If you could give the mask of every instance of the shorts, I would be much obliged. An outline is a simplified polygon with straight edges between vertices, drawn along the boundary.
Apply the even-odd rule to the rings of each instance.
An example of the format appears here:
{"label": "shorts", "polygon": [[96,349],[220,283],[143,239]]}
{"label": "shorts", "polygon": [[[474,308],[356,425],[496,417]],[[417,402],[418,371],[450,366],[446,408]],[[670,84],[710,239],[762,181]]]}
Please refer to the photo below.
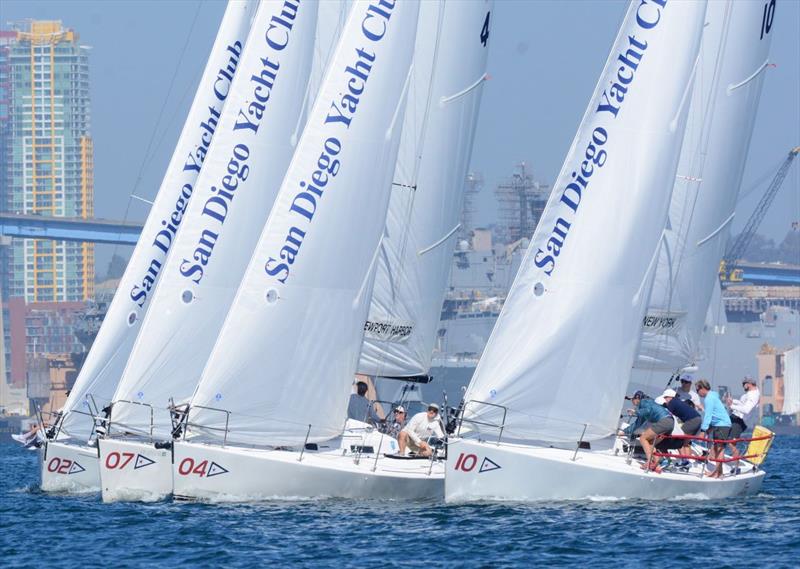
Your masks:
{"label": "shorts", "polygon": [[[730,438],[731,427],[725,426],[726,427],[716,426],[712,426],[708,431],[709,438],[715,441],[719,441],[726,440]],[[717,444],[723,444],[722,442]]]}
{"label": "shorts", "polygon": [[698,416],[684,422],[681,427],[685,435],[695,435],[699,432],[702,421],[702,417]]}
{"label": "shorts", "polygon": [[421,446],[412,440],[413,439],[409,436],[406,440],[407,448],[410,452],[414,452],[417,453],[421,451]]}
{"label": "shorts", "polygon": [[730,416],[732,424],[730,432],[730,438],[735,439],[739,438],[743,432],[747,430],[747,426],[743,419],[733,415]]}
{"label": "shorts", "polygon": [[650,428],[658,435],[672,434],[674,427],[674,419],[672,416],[668,416],[661,419],[655,423],[651,424]]}

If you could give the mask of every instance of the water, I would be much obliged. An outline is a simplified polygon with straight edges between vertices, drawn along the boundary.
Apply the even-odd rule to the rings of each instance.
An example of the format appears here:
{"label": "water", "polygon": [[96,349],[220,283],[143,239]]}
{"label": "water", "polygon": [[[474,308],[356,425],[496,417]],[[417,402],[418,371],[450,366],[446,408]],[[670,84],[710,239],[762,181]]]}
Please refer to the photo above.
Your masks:
{"label": "water", "polygon": [[0,551],[2,567],[180,567],[251,567],[274,563],[297,566],[344,566],[384,567],[429,565],[439,567],[567,566],[590,563],[620,567],[691,566],[738,567],[746,565],[776,568],[800,566],[800,436],[778,436],[767,462],[768,475],[760,495],[727,501],[687,500],[664,502],[630,501],[578,502],[573,503],[446,505],[436,502],[410,503],[333,500],[252,504],[200,504],[172,503],[103,505],[97,495],[47,495],[37,490],[37,454],[9,444],[0,445]]}

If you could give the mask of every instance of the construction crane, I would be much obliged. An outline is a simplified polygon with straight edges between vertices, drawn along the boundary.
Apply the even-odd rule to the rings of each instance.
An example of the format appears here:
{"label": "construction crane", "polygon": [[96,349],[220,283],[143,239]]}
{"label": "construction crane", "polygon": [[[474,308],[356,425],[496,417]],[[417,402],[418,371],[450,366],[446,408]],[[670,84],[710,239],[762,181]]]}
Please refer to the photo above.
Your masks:
{"label": "construction crane", "polygon": [[748,248],[772,202],[787,175],[792,162],[800,151],[800,146],[792,148],[778,170],[774,178],[770,184],[736,240],[727,251],[720,265],[720,280],[725,281],[741,281],[741,270],[737,268],[737,264]]}

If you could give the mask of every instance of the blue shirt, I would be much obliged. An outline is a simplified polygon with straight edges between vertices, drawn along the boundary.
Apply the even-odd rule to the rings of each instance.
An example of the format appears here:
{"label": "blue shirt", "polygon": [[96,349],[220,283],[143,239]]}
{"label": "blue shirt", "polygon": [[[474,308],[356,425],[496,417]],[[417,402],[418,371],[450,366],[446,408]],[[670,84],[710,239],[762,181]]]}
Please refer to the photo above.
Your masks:
{"label": "blue shirt", "polygon": [[637,408],[637,417],[635,422],[627,427],[625,431],[628,435],[632,435],[634,431],[647,422],[654,423],[664,418],[672,416],[663,406],[656,404],[654,400],[650,399],[642,399]]}
{"label": "blue shirt", "polygon": [[707,431],[709,427],[731,427],[731,421],[727,410],[721,401],[718,394],[713,391],[708,391],[706,396],[703,398],[704,402],[704,409],[703,420],[701,426],[701,431]]}
{"label": "blue shirt", "polygon": [[677,397],[673,397],[666,407],[670,412],[683,422],[699,417],[700,415],[696,410],[685,402]]}

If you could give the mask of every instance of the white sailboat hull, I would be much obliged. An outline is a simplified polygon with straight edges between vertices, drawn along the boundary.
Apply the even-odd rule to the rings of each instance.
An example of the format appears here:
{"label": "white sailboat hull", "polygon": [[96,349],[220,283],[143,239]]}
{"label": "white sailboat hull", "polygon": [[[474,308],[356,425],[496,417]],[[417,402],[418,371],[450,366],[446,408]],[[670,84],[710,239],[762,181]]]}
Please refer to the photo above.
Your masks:
{"label": "white sailboat hull", "polygon": [[363,455],[357,464],[353,454],[343,455],[340,449],[325,452],[305,451],[301,459],[299,451],[268,450],[217,446],[198,443],[175,442],[174,493],[176,499],[227,501],[252,501],[276,499],[343,498],[412,500],[442,498],[444,490],[444,463],[440,461],[388,459],[382,456],[376,462],[375,455]]}
{"label": "white sailboat hull", "polygon": [[675,499],[680,497],[717,499],[756,493],[761,487],[765,475],[763,471],[753,471],[719,480],[686,473],[645,473],[635,461],[628,465],[624,455],[615,455],[609,451],[579,451],[536,447],[506,443],[490,443],[467,439],[455,439],[450,442],[446,469],[445,498],[447,502],[462,502],[492,500],[524,501],[610,499]]}
{"label": "white sailboat hull", "polygon": [[40,489],[46,492],[83,493],[99,491],[100,487],[100,480],[97,449],[86,446],[55,441],[46,441],[39,451],[40,465]]}
{"label": "white sailboat hull", "polygon": [[153,443],[125,440],[99,439],[99,464],[101,493],[104,502],[127,501],[141,501],[148,502],[162,500],[172,493],[172,451],[168,449],[156,449]]}

